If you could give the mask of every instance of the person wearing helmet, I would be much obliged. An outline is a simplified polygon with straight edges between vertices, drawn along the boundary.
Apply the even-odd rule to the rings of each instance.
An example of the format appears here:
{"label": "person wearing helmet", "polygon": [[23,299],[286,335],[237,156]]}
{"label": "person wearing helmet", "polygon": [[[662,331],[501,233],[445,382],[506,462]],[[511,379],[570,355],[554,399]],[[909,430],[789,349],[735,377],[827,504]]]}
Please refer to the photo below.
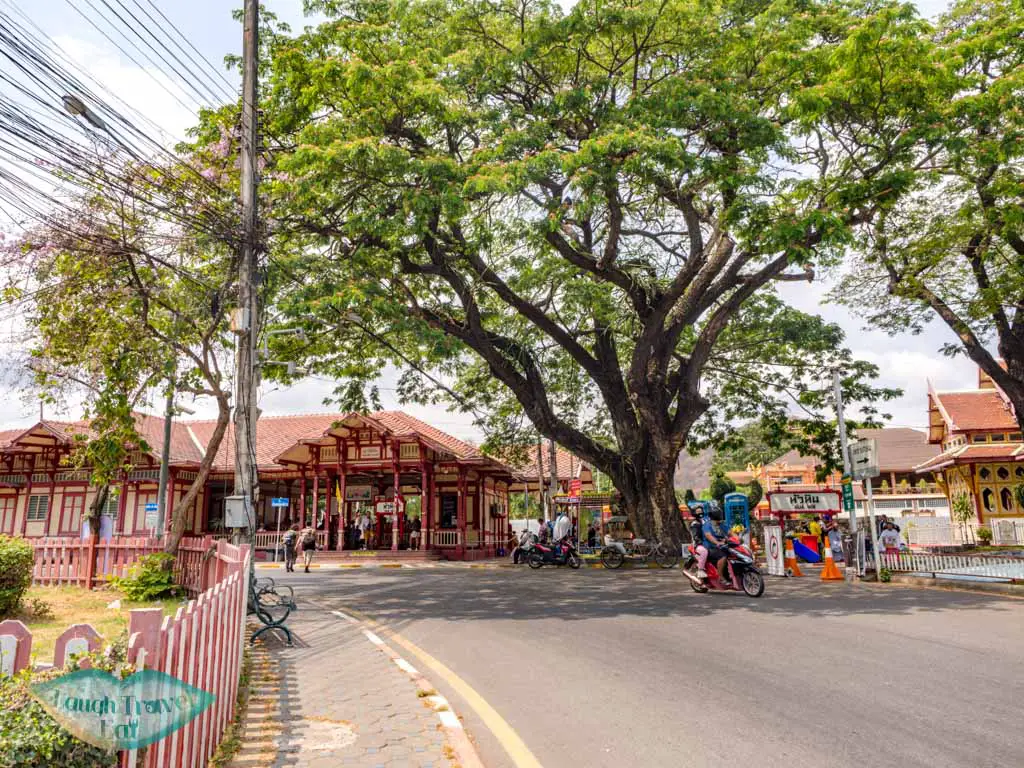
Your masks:
{"label": "person wearing helmet", "polygon": [[704,546],[703,525],[705,519],[703,507],[698,505],[690,509],[694,519],[690,524],[690,532],[698,562],[697,577],[703,579],[707,577],[705,568],[708,555],[708,548]]}
{"label": "person wearing helmet", "polygon": [[724,525],[724,516],[721,506],[713,500],[710,504],[710,511],[702,525],[702,533],[705,546],[708,550],[708,556],[714,560],[721,582],[726,583],[727,548],[726,544],[728,534]]}

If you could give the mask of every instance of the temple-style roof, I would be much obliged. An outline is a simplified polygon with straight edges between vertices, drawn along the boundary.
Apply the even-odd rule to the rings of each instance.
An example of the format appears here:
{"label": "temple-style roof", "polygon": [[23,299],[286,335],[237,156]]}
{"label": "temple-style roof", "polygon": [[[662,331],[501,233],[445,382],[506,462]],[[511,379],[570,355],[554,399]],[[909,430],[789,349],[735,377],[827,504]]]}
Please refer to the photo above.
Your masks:
{"label": "temple-style roof", "polygon": [[1020,443],[1005,443],[999,444],[961,445],[951,448],[914,468],[916,472],[921,473],[937,470],[956,463],[962,463],[1024,460],[1024,446]]}

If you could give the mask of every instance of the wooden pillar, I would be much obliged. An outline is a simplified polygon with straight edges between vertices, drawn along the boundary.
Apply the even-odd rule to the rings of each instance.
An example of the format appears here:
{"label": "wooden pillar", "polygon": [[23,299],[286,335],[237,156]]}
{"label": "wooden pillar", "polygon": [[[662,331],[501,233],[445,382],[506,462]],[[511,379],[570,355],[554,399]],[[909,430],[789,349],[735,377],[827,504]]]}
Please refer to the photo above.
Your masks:
{"label": "wooden pillar", "polygon": [[347,529],[346,488],[347,441],[343,438],[336,437],[336,465],[338,476],[339,520],[339,544],[338,549],[343,551],[345,547],[345,538]]}
{"label": "wooden pillar", "polygon": [[[176,473],[172,470],[169,471],[167,490],[167,499],[165,507],[164,534],[168,534],[171,530],[171,523],[173,518],[174,506],[174,497],[176,490]],[[194,529],[194,519],[189,526],[190,529]]]}
{"label": "wooden pillar", "polygon": [[[46,517],[44,523],[44,536],[50,536],[51,532],[50,528],[55,500],[56,480],[56,468],[50,471],[49,498]],[[57,534],[58,536],[61,532],[60,526],[63,521],[63,503],[62,506]],[[54,455],[54,466],[55,468],[58,460],[59,452]]]}
{"label": "wooden pillar", "polygon": [[300,503],[299,508],[300,524],[300,528],[305,528],[306,512],[306,479],[305,468],[302,471],[300,482]]}
{"label": "wooden pillar", "polygon": [[459,534],[459,551],[463,550],[466,544],[466,470],[464,466],[458,465],[458,472],[457,527]]}
{"label": "wooden pillar", "polygon": [[397,551],[399,547],[399,541],[401,529],[400,524],[400,509],[402,502],[400,487],[399,449],[397,441],[391,440],[391,451],[394,497],[394,512],[392,528],[392,540],[391,547],[392,551]]}
{"label": "wooden pillar", "polygon": [[[26,501],[21,528],[21,536],[26,537],[29,508],[32,494],[33,484],[33,477],[35,466],[36,456],[32,454],[28,471],[28,480],[26,486]],[[15,511],[18,509],[16,505]]]}
{"label": "wooden pillar", "polygon": [[428,549],[430,535],[428,511],[430,498],[429,495],[429,484],[427,474],[425,451],[423,444],[420,442],[418,447],[419,453],[419,464],[421,476],[420,492],[421,490],[420,503],[420,545],[421,549]]}
{"label": "wooden pillar", "polygon": [[319,446],[313,446],[314,456],[314,466],[313,489],[311,520],[311,527],[315,529],[318,523],[319,501],[319,482],[320,470],[319,457],[320,451]]}

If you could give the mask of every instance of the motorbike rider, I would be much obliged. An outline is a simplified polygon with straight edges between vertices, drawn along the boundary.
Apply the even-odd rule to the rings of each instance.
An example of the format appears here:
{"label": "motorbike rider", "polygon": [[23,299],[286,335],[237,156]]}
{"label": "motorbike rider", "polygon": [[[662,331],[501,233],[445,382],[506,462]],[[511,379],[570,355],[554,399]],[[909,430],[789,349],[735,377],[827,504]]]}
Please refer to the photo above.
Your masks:
{"label": "motorbike rider", "polygon": [[724,516],[721,506],[713,500],[710,504],[710,510],[707,517],[702,524],[702,531],[704,543],[708,550],[708,556],[714,560],[719,574],[719,580],[726,584],[727,553],[728,555],[727,540],[728,534],[724,525]]}
{"label": "motorbike rider", "polygon": [[703,526],[705,519],[704,510],[702,506],[697,506],[691,509],[694,518],[689,527],[694,549],[698,559],[698,568],[696,573],[697,577],[703,579],[708,577],[705,568],[708,556],[708,548],[704,545]]}

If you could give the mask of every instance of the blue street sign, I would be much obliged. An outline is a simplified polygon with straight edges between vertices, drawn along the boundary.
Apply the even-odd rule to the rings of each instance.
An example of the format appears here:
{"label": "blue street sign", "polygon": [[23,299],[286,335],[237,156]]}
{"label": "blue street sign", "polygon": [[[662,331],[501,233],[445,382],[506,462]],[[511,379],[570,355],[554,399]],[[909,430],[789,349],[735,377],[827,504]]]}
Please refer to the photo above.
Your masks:
{"label": "blue street sign", "polygon": [[271,500],[271,504],[272,508],[287,508],[289,505],[289,498],[283,497],[273,497]]}
{"label": "blue street sign", "polygon": [[146,513],[158,513],[158,504],[155,502],[149,502],[151,503],[146,503],[145,508]]}

